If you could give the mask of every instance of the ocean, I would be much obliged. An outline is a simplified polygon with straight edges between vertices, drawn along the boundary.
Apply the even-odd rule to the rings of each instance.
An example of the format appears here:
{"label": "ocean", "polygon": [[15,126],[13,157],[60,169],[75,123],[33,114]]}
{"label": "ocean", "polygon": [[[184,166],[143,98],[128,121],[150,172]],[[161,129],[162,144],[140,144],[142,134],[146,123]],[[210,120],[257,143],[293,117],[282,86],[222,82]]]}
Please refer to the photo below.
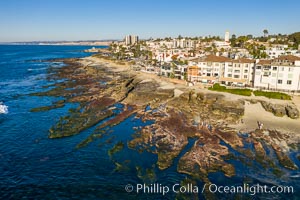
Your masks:
{"label": "ocean", "polygon": [[[131,117],[111,129],[111,133],[90,143],[86,146],[79,149],[75,147],[90,135],[96,126],[90,128],[75,136],[57,139],[48,139],[49,128],[56,123],[60,117],[65,115],[69,109],[77,105],[69,104],[63,107],[42,112],[29,112],[33,108],[50,105],[62,97],[41,97],[33,96],[29,94],[48,90],[44,86],[55,83],[46,79],[49,67],[63,67],[64,63],[52,60],[59,58],[74,58],[83,57],[93,54],[82,52],[89,46],[66,46],[0,45],[0,168],[0,199],[173,199],[177,197],[175,192],[170,192],[164,195],[158,191],[136,193],[136,184],[157,184],[162,187],[167,186],[171,189],[174,184],[179,184],[184,180],[191,177],[185,174],[181,174],[176,171],[177,157],[171,167],[163,171],[159,170],[155,164],[158,156],[147,152],[140,152],[127,148],[127,143],[135,132],[133,127],[142,126],[152,122],[143,122],[138,119]],[[232,178],[225,177],[222,173],[218,172],[209,174],[210,180],[219,185],[223,184],[242,185],[247,179],[252,184],[260,183],[269,184],[292,184],[298,192],[296,195],[288,195],[286,199],[297,199],[299,192],[299,170],[290,175],[295,178],[283,177],[278,181],[273,181],[274,177],[257,173],[255,169],[244,166],[238,161],[232,161],[237,170],[237,175]],[[125,144],[123,150],[110,157],[108,151],[119,142]],[[266,195],[258,199],[280,199],[283,195]],[[218,194],[219,199],[231,199],[235,195],[227,194]],[[190,139],[189,144],[181,155],[189,149],[195,140]],[[200,190],[196,196],[203,200],[204,197]],[[204,183],[196,180],[196,184],[200,189]],[[125,191],[132,186],[127,184],[133,185],[134,191]],[[299,168],[299,161],[295,161]],[[147,175],[150,170],[152,176]],[[248,195],[246,199],[253,198]]]}

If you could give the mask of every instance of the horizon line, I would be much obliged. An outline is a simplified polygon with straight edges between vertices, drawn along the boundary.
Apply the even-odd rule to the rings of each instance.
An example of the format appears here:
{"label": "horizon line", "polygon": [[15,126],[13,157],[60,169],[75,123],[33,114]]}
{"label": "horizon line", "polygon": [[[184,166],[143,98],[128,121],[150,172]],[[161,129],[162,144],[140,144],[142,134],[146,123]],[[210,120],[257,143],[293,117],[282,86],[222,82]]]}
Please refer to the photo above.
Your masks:
{"label": "horizon line", "polygon": [[[81,42],[96,41],[100,42],[115,41],[123,41],[126,35],[132,35],[130,34],[124,34],[124,38],[123,39],[117,38],[119,39],[89,39],[83,40],[85,39],[67,40],[37,40],[19,41],[6,41],[4,42],[0,41],[1,44],[6,43],[21,43],[40,42]],[[153,37],[151,36],[146,39],[147,38],[140,38],[140,40],[148,40],[152,38],[153,39],[176,38],[177,38],[180,36],[184,37],[183,38],[208,37],[219,37],[223,38],[222,36],[218,35],[211,35],[193,36],[185,36],[181,34],[177,35],[179,36],[170,37],[170,36],[157,37]],[[245,36],[252,35],[252,36],[257,38],[259,37],[263,37],[263,35],[258,35],[250,34],[252,33],[237,35],[239,34],[229,34],[232,36],[232,35],[236,35],[237,37],[241,36]],[[276,35],[280,35],[278,34],[285,35],[290,35],[295,33],[300,32],[300,31],[295,31],[291,33],[277,33],[269,34],[269,36]],[[226,30],[224,33],[224,35],[226,31],[227,32]],[[230,31],[228,32],[230,33]],[[136,33],[135,35],[137,35]]]}

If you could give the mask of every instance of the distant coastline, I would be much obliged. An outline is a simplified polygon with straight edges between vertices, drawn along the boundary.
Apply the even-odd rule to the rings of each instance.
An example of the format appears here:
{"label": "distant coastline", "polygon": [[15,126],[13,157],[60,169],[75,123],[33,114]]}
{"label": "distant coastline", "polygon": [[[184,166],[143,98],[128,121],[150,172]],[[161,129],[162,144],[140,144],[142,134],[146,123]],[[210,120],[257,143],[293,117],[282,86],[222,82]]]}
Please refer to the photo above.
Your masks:
{"label": "distant coastline", "polygon": [[0,45],[71,45],[69,46],[73,45],[92,46],[108,46],[113,42],[118,40],[89,40],[87,41],[40,41],[22,42],[0,42]]}

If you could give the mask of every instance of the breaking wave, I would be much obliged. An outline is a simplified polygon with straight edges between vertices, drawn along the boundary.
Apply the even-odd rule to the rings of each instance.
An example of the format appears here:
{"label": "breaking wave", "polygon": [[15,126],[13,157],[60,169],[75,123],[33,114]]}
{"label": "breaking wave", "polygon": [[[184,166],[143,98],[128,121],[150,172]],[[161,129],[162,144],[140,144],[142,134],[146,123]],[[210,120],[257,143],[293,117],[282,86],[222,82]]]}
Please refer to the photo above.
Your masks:
{"label": "breaking wave", "polygon": [[4,105],[1,101],[0,104],[0,114],[7,114],[8,112],[8,106]]}

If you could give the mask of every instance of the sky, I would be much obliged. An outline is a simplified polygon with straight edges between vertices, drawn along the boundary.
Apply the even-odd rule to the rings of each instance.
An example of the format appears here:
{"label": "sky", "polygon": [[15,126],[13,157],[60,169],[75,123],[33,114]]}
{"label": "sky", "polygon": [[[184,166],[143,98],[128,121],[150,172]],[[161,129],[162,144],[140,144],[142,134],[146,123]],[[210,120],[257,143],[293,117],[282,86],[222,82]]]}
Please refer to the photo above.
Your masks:
{"label": "sky", "polygon": [[66,40],[93,40],[116,39],[123,39],[125,35],[131,34],[136,35],[143,39],[162,37],[176,37],[179,35],[192,37],[199,36],[217,35],[223,37],[225,32],[228,31],[232,34],[241,35],[251,34],[257,36],[263,35],[263,30],[267,29],[270,34],[288,34],[300,31],[300,0],[294,0],[186,0],[0,0],[0,42],[4,42]]}

